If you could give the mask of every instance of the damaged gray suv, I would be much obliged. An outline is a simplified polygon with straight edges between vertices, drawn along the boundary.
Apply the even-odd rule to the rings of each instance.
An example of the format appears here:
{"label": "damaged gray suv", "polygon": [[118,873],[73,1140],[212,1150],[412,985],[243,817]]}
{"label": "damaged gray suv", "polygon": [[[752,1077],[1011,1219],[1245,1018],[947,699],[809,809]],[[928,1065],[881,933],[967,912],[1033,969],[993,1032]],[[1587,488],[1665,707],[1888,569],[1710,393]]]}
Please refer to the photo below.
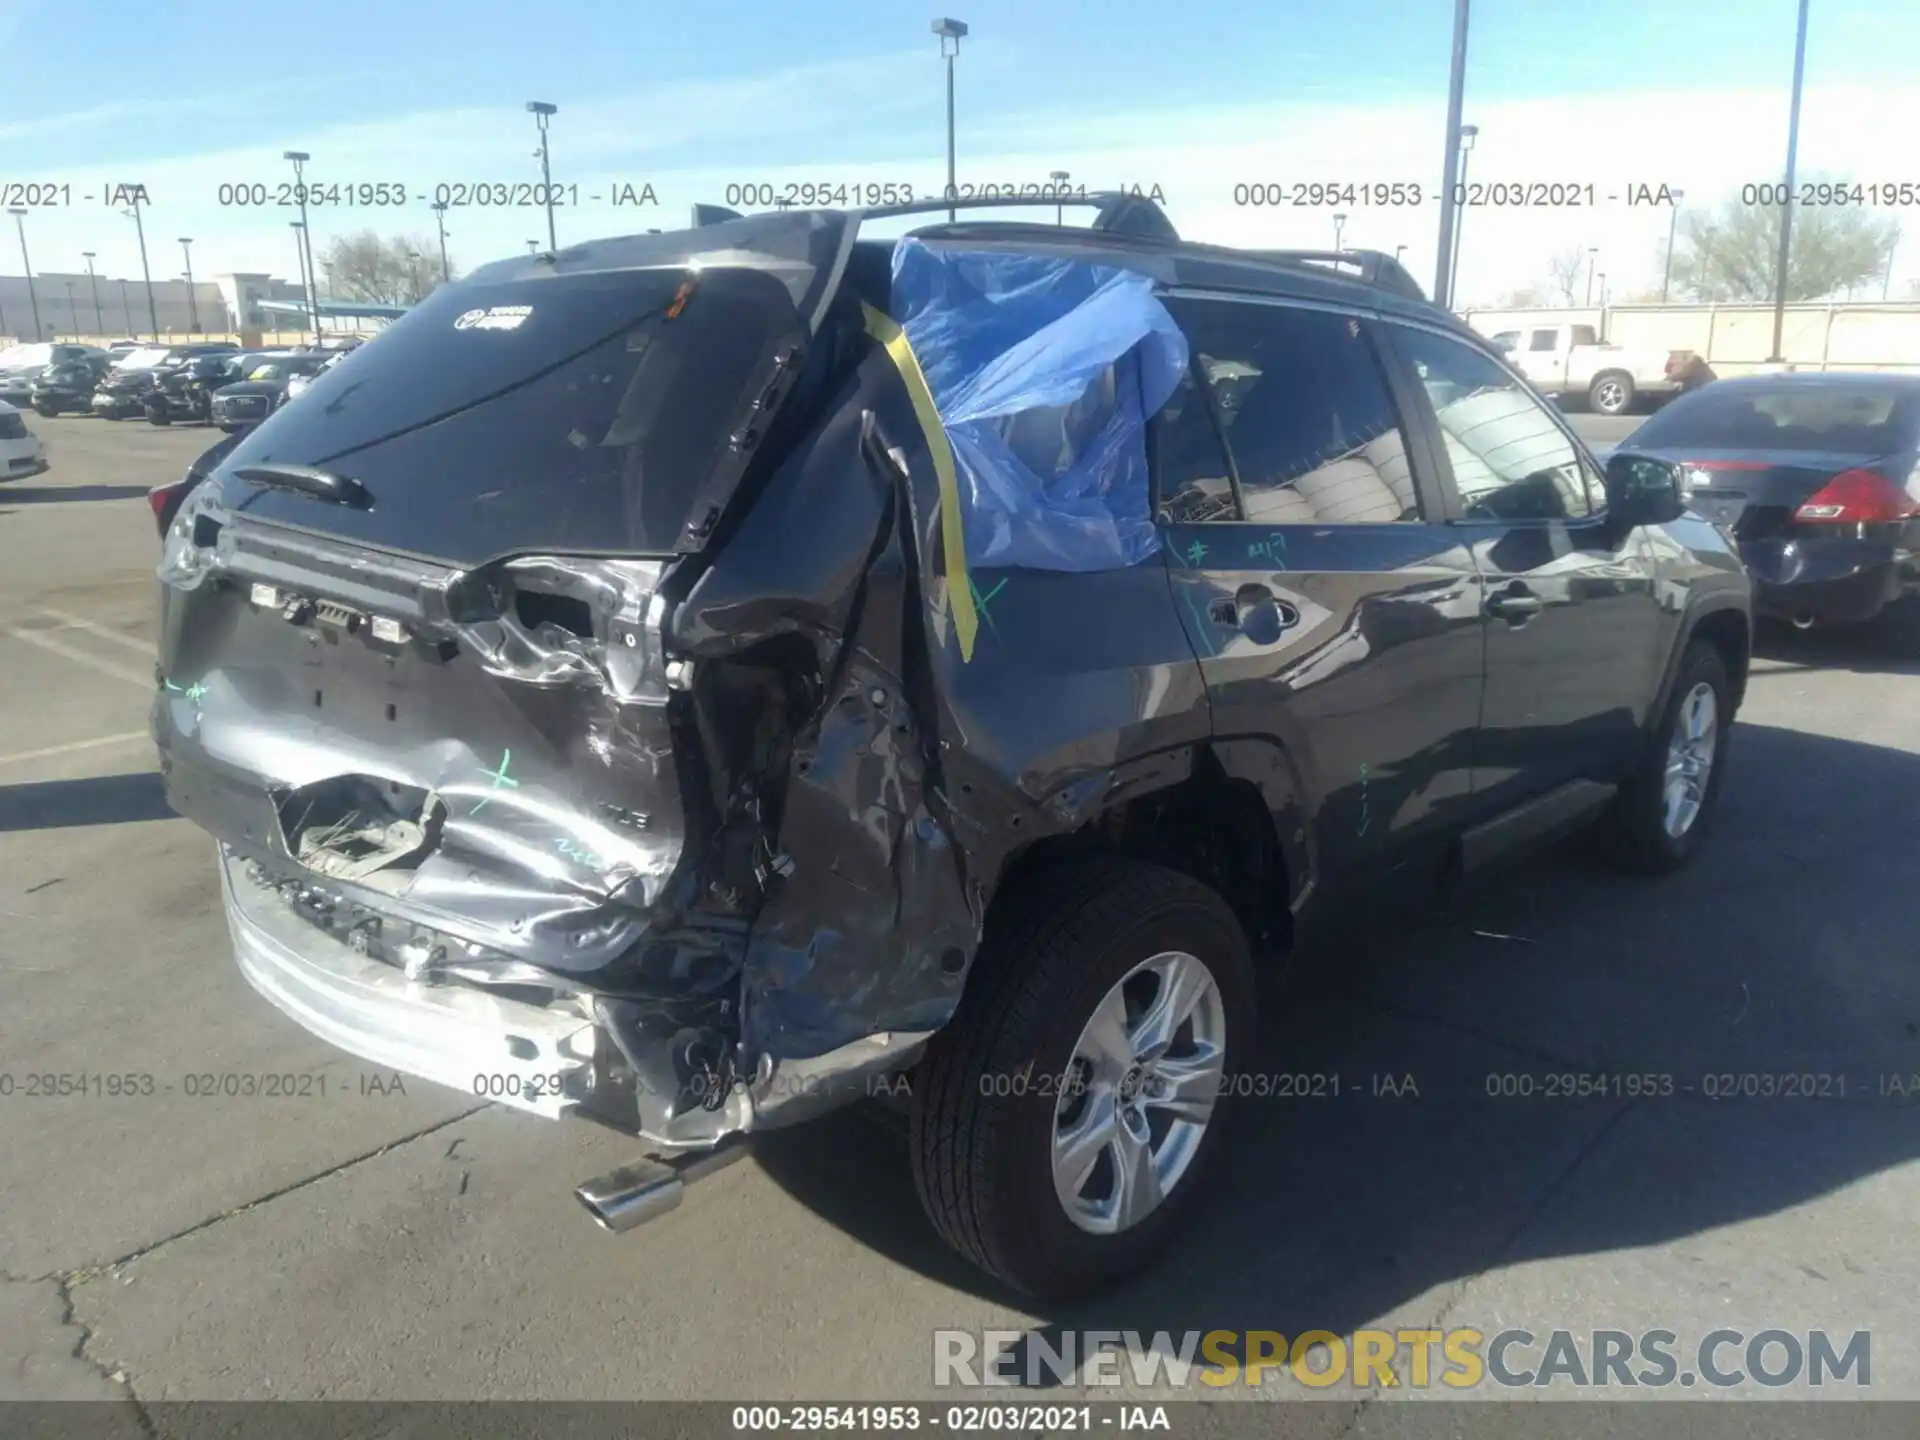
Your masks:
{"label": "damaged gray suv", "polygon": [[749,1136],[888,1089],[910,1092],[917,1185],[939,1233],[994,1276],[1042,1297],[1081,1292],[1143,1263],[1168,1240],[1224,1160],[1253,1059],[1257,970],[1299,942],[1314,915],[1425,873],[1469,872],[1591,822],[1640,870],[1677,869],[1707,834],[1749,661],[1749,582],[1724,535],[1686,510],[1674,466],[1629,456],[1606,469],[1503,361],[1380,254],[1235,251],[1187,243],[1141,198],[1103,196],[1089,228],[921,216],[922,209],[696,214],[692,227],[498,262],[436,293],[203,466],[165,511],[156,731],[171,805],[213,834],[235,951],[246,980],[300,1025],[351,1054],[546,1117],[580,1112],[630,1131],[647,1158],[577,1189],[600,1223],[621,1230],[663,1210]]}

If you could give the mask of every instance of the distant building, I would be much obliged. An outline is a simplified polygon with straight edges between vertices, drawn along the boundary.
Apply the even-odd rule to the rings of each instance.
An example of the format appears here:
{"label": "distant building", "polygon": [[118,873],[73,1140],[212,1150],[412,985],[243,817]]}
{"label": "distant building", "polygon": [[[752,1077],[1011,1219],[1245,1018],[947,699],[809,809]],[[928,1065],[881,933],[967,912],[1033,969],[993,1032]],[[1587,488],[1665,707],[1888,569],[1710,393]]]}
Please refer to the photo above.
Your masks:
{"label": "distant building", "polygon": [[34,274],[31,297],[25,276],[0,276],[0,338],[7,342],[35,340],[34,311],[37,305],[42,338],[144,338],[153,334],[155,314],[162,336],[185,337],[196,333],[219,336],[232,335],[243,329],[273,329],[277,319],[259,308],[259,301],[298,301],[303,297],[301,284],[262,273],[225,274],[194,282],[191,299],[184,279],[154,279],[150,314],[145,280],[50,271]]}

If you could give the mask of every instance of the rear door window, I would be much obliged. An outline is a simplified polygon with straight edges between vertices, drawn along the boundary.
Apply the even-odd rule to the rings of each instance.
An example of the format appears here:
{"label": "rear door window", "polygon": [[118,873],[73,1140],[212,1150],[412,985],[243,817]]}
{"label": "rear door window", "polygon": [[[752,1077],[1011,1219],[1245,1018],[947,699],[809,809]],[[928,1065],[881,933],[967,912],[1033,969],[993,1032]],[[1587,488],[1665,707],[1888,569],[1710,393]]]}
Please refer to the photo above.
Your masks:
{"label": "rear door window", "polygon": [[[1308,308],[1175,297],[1166,302],[1188,338],[1192,353],[1189,376],[1162,411],[1157,448],[1161,489],[1170,518],[1180,522],[1215,520],[1323,525],[1414,522],[1422,518],[1401,429],[1382,369],[1359,319]],[[1214,426],[1231,454],[1239,489],[1238,506]]]}

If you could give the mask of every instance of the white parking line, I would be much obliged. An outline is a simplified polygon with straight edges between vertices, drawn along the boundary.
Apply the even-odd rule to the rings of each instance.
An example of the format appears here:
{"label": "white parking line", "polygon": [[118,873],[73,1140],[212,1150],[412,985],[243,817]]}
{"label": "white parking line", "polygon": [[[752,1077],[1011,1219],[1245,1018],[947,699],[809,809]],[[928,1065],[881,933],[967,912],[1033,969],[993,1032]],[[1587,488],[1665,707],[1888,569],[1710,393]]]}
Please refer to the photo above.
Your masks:
{"label": "white parking line", "polygon": [[1,633],[107,675],[147,689],[151,688],[154,682],[151,671],[144,674],[93,655],[38,632],[8,626],[0,628]]}
{"label": "white parking line", "polygon": [[0,766],[58,756],[86,750],[126,744],[152,738],[147,730],[121,733],[90,740],[73,742],[0,756]]}
{"label": "white parking line", "polygon": [[65,627],[80,628],[143,654],[152,655],[155,650],[151,642],[127,635],[88,619],[41,606],[39,613],[62,623]]}

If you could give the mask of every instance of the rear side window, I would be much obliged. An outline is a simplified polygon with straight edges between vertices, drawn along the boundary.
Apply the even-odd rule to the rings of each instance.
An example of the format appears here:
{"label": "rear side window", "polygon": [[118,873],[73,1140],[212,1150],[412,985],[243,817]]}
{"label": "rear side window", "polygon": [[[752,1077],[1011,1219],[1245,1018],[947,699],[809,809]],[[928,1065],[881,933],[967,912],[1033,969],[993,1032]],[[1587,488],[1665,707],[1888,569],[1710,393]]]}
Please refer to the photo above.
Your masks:
{"label": "rear side window", "polygon": [[[1162,411],[1157,450],[1164,507],[1174,521],[1235,520],[1266,524],[1392,523],[1419,520],[1420,513],[1397,414],[1371,341],[1357,318],[1289,306],[1175,297],[1166,302],[1188,338],[1192,356],[1187,379]],[[1234,502],[1232,479],[1238,479],[1239,503]]]}
{"label": "rear side window", "polygon": [[776,276],[750,269],[689,270],[676,268],[509,279],[498,284],[445,286],[377,339],[322,372],[296,403],[279,410],[230,455],[224,471],[270,461],[322,467],[358,480],[374,498],[366,510],[327,504],[296,493],[228,485],[229,495],[250,514],[328,530],[376,546],[470,565],[517,551],[673,554],[705,483],[730,461],[735,421],[773,377],[775,356],[801,340],[787,286]]}
{"label": "rear side window", "polygon": [[1920,387],[1857,385],[1803,385],[1751,386],[1737,384],[1705,387],[1666,406],[1633,434],[1634,447],[1682,447],[1852,453],[1878,456],[1920,446]]}
{"label": "rear side window", "polygon": [[1551,329],[1534,331],[1530,337],[1529,351],[1534,352],[1551,352],[1556,348],[1557,340],[1557,331]]}

